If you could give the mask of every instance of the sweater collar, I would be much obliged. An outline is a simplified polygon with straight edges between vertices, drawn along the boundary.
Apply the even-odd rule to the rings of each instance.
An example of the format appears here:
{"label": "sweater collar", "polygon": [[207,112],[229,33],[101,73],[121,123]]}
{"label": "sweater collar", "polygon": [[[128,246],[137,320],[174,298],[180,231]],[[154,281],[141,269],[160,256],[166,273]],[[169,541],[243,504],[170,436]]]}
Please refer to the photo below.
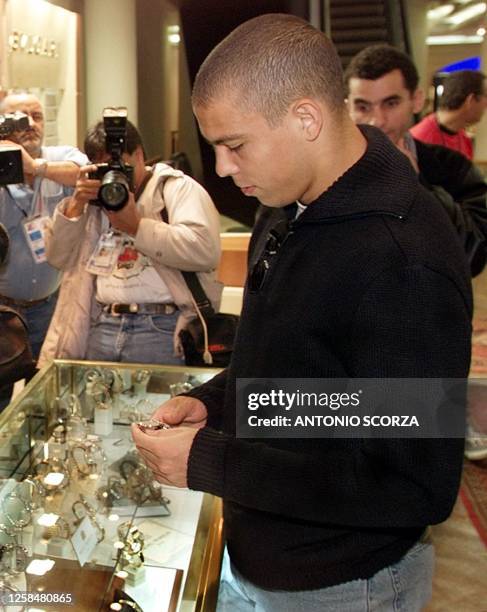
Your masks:
{"label": "sweater collar", "polygon": [[363,156],[340,177],[321,195],[307,206],[307,210],[296,220],[296,224],[348,216],[360,216],[370,214],[383,214],[401,217],[406,216],[414,200],[419,183],[417,176],[409,160],[391,142],[380,130],[372,126],[360,125],[359,128],[367,140],[367,148]]}

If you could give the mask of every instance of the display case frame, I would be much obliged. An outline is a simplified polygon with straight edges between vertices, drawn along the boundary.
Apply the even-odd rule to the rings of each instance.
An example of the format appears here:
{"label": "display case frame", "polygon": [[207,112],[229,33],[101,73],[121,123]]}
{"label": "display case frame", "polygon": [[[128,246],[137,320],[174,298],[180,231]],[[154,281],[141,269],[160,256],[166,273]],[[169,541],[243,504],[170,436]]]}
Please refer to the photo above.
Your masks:
{"label": "display case frame", "polygon": [[[116,399],[130,410],[132,403],[121,396],[126,392],[141,403],[144,409],[153,408],[178,391],[179,386],[200,384],[218,372],[216,368],[195,368],[183,366],[162,366],[143,364],[64,360],[54,360],[33,378],[0,415],[0,474],[4,482],[14,480],[20,482],[33,475],[33,466],[43,463],[42,454],[55,452],[62,446],[53,441],[54,430],[59,427],[59,405],[68,398],[77,397],[84,411],[87,397],[87,373],[96,372],[108,377],[116,376],[125,381],[126,389],[119,389]],[[185,525],[191,525],[191,535],[184,534],[184,545],[171,533],[167,540],[176,543],[175,548],[185,548],[180,558],[176,555],[169,567],[176,569],[168,605],[157,610],[201,611],[206,612],[216,608],[223,545],[221,500],[210,495],[183,490],[169,491],[163,486],[163,492],[176,501],[175,507],[185,515],[181,519]],[[113,564],[103,565],[104,572],[112,573],[102,592],[97,594],[97,610],[108,610],[115,589],[120,587],[118,562],[113,558]],[[159,522],[161,533],[170,533],[164,518],[146,518],[147,507],[136,505],[130,519],[134,525],[150,525],[156,535]],[[129,423],[122,410],[114,420],[115,437],[119,436],[129,449]],[[38,539],[34,530],[31,545],[32,558],[53,556],[52,552],[43,556],[37,551]],[[149,375],[145,388],[134,393],[137,377],[141,372]],[[64,559],[61,553],[59,566],[66,569],[80,562],[76,558]],[[80,573],[95,569],[91,558]],[[25,589],[35,588],[35,581],[27,578]],[[164,562],[151,562],[150,568],[164,568]],[[82,486],[72,481],[74,494],[78,495]],[[86,415],[88,431],[92,430],[93,420]],[[76,605],[68,608],[73,611],[87,609]],[[111,434],[100,438],[111,444]],[[194,508],[186,518],[186,507]],[[189,502],[177,501],[187,495]],[[145,607],[138,602],[144,612],[153,607]],[[91,484],[86,479],[82,485]]]}

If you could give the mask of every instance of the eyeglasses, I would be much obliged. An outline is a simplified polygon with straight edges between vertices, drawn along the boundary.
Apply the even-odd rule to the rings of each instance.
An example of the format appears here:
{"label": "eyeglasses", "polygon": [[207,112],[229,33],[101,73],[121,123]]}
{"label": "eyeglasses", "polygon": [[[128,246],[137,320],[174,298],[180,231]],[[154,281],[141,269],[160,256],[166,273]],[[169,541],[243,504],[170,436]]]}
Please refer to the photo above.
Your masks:
{"label": "eyeglasses", "polygon": [[292,233],[289,222],[286,218],[280,221],[269,231],[265,245],[259,258],[253,266],[248,277],[248,288],[251,293],[256,293],[261,289],[264,283],[271,264],[272,259],[277,253],[284,243],[288,236]]}

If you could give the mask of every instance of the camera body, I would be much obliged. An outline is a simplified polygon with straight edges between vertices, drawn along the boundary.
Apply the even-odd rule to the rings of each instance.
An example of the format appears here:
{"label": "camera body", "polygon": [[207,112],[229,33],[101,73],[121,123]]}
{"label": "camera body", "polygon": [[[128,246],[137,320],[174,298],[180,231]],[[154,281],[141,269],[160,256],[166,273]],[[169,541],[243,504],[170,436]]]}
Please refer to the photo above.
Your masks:
{"label": "camera body", "polygon": [[[23,168],[21,151],[17,148],[11,147],[0,147],[0,186],[24,182]],[[12,113],[0,114],[0,139],[7,139],[13,132],[20,131],[24,131],[29,128],[29,119],[27,115],[19,111]]]}
{"label": "camera body", "polygon": [[9,137],[13,132],[20,131],[26,131],[29,127],[29,120],[27,115],[19,111],[15,111],[14,113],[10,113],[0,114],[0,139],[4,139]]}
{"label": "camera body", "polygon": [[97,200],[90,200],[90,204],[101,206],[109,211],[119,211],[127,204],[129,192],[133,190],[133,180],[134,168],[129,164],[124,163],[122,156],[125,150],[127,122],[127,109],[123,107],[106,107],[103,112],[103,119],[105,134],[105,148],[110,157],[109,162],[97,164],[96,170],[89,173],[89,178],[102,181],[98,193]]}

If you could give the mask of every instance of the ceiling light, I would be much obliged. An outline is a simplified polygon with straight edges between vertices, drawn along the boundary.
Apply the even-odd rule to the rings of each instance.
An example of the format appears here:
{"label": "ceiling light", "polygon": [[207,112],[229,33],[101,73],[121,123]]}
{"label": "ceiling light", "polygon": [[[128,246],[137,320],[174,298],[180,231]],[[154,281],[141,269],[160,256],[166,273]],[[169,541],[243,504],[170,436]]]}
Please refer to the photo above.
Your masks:
{"label": "ceiling light", "polygon": [[446,5],[441,5],[431,9],[427,13],[427,17],[431,20],[435,20],[440,19],[450,14],[454,9],[453,4],[444,4]]}
{"label": "ceiling light", "polygon": [[446,18],[445,21],[450,24],[455,25],[459,25],[475,17],[482,15],[486,11],[487,5],[484,1],[476,4],[469,6],[461,10]]}
{"label": "ceiling light", "polygon": [[463,35],[439,35],[435,36],[431,36],[427,37],[426,42],[429,46],[440,45],[465,44],[478,44],[483,42],[483,37],[481,36],[469,35],[471,36]]}
{"label": "ceiling light", "polygon": [[167,30],[168,32],[168,40],[170,44],[174,45],[178,45],[180,41],[180,29],[178,25],[171,25],[173,26],[168,26]]}
{"label": "ceiling light", "polygon": [[485,27],[481,27],[477,29],[476,34],[479,36],[484,36],[486,32],[486,28]]}

